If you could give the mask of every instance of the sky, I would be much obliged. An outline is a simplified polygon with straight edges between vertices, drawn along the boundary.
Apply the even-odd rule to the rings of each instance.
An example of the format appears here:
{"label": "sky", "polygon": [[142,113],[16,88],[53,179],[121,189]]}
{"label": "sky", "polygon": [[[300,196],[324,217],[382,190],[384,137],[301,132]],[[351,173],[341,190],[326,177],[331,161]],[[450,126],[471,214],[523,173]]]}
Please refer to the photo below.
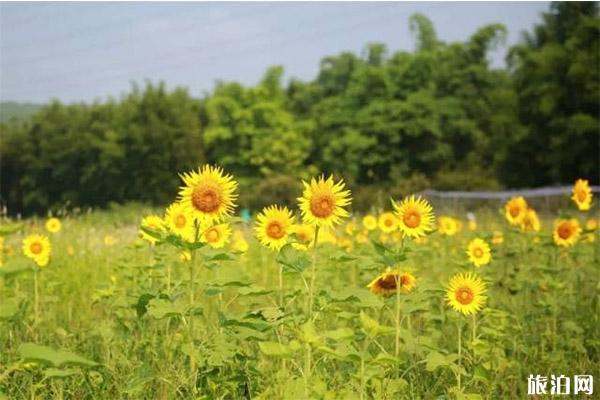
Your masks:
{"label": "sky", "polygon": [[491,54],[491,64],[496,67],[504,67],[504,57],[509,46],[518,42],[522,31],[528,30],[541,21],[541,13],[549,9],[549,2],[406,2],[300,3],[236,2],[224,3],[156,3],[6,3],[0,4],[0,100],[42,103],[55,98],[67,103],[102,101],[110,97],[119,98],[131,88],[132,82],[165,81],[168,87],[186,86],[192,95],[199,97],[211,91],[217,81],[236,81],[251,85],[259,81],[268,66],[284,65],[286,78],[312,79],[317,75],[320,59],[348,50],[360,54],[369,42],[385,42],[390,53],[399,50],[412,51],[415,43],[408,24],[409,18],[413,13],[422,13],[432,20],[439,38],[445,42],[464,41],[483,25],[499,22],[509,29],[506,44]]}

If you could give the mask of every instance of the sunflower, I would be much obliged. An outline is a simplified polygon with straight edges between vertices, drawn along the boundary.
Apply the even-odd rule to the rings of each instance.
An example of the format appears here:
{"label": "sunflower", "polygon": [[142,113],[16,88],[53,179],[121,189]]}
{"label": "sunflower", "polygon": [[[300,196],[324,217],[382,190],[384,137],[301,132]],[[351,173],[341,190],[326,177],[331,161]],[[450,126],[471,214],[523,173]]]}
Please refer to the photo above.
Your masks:
{"label": "sunflower", "polygon": [[368,243],[368,232],[366,231],[361,231],[363,232],[359,232],[355,237],[356,242],[360,244],[364,244]]}
{"label": "sunflower", "polygon": [[231,215],[235,206],[234,201],[238,196],[234,193],[238,183],[234,181],[232,176],[224,173],[220,167],[205,165],[196,171],[192,171],[181,175],[185,185],[180,188],[179,194],[181,203],[189,210],[193,218],[201,222],[215,223]]}
{"label": "sunflower", "polygon": [[41,235],[33,234],[26,237],[23,241],[23,253],[28,257],[32,259],[38,266],[43,267],[48,264],[51,253],[51,245],[48,237]]}
{"label": "sunflower", "polygon": [[342,179],[336,184],[331,175],[327,180],[322,176],[317,180],[313,177],[309,183],[303,181],[304,189],[302,197],[298,198],[299,204],[304,222],[308,224],[320,226],[332,226],[339,223],[341,219],[348,216],[348,212],[343,208],[351,203],[350,190],[344,190],[345,185]]}
{"label": "sunflower", "polygon": [[541,228],[540,221],[536,211],[532,208],[528,208],[522,221],[520,225],[522,230],[527,231],[532,231],[539,232]]}
{"label": "sunflower", "polygon": [[214,248],[220,248],[224,247],[232,233],[229,224],[217,224],[219,225],[206,226],[201,228],[202,233],[200,237],[200,241],[206,243],[210,246]]}
{"label": "sunflower", "polygon": [[117,241],[115,237],[111,235],[105,235],[103,239],[104,244],[109,247],[114,245]]}
{"label": "sunflower", "polygon": [[492,237],[492,243],[498,245],[503,243],[504,241],[504,236],[502,231],[494,231]]}
{"label": "sunflower", "polygon": [[398,287],[400,292],[401,293],[407,293],[413,290],[417,279],[409,272],[393,271],[390,267],[384,273],[375,278],[372,282],[367,285],[371,292],[378,295],[390,295],[396,292]]}
{"label": "sunflower", "polygon": [[381,214],[379,218],[378,223],[379,229],[385,233],[390,233],[394,231],[398,228],[398,221],[396,216],[391,212],[386,212]]}
{"label": "sunflower", "polygon": [[448,236],[452,236],[456,234],[459,230],[460,226],[458,221],[454,218],[446,216],[440,216],[438,223],[439,225],[439,232],[444,235]]}
{"label": "sunflower", "polygon": [[307,250],[311,243],[314,238],[314,227],[310,225],[296,224],[291,229],[291,231],[295,236],[297,242],[292,244],[293,247],[300,250]]}
{"label": "sunflower", "polygon": [[345,232],[348,236],[352,236],[354,233],[356,229],[356,223],[353,221],[349,221],[351,222],[347,223],[344,230]]}
{"label": "sunflower", "polygon": [[196,233],[193,216],[189,209],[179,202],[175,202],[166,209],[164,220],[165,220],[165,224],[171,232],[179,236],[189,242],[194,242]]}
{"label": "sunflower", "polygon": [[487,264],[491,261],[491,251],[489,245],[483,240],[479,238],[475,238],[468,244],[467,253],[469,259],[475,266],[480,267]]}
{"label": "sunflower", "polygon": [[[150,215],[143,218],[141,223],[141,227],[146,228],[150,230],[160,232],[164,232],[165,228],[163,219],[156,215]],[[153,244],[157,243],[157,239],[140,229],[139,233],[140,233],[141,238]]]}
{"label": "sunflower", "polygon": [[404,199],[398,204],[392,200],[393,207],[399,219],[398,223],[401,230],[405,235],[414,238],[423,236],[433,229],[435,219],[432,206],[424,199],[413,195]]}
{"label": "sunflower", "polygon": [[593,196],[588,180],[578,179],[575,184],[572,190],[572,195],[571,199],[576,203],[580,211],[589,211]]}
{"label": "sunflower", "polygon": [[485,295],[486,287],[485,283],[474,273],[462,273],[454,276],[450,281],[446,291],[446,301],[454,310],[466,315],[474,314],[484,306],[487,298]]}
{"label": "sunflower", "polygon": [[56,233],[60,231],[61,229],[61,223],[59,219],[54,217],[53,218],[49,218],[46,222],[45,226],[47,230],[51,233]]}
{"label": "sunflower", "polygon": [[363,227],[369,231],[371,231],[376,229],[378,224],[377,222],[377,218],[374,216],[369,214],[369,215],[364,216],[362,220]]}
{"label": "sunflower", "polygon": [[232,245],[233,250],[243,253],[244,253],[249,249],[249,245],[247,241],[243,237],[241,238],[237,238],[233,240]]}
{"label": "sunflower", "polygon": [[597,229],[598,227],[598,220],[595,218],[591,218],[586,221],[586,225],[585,226],[586,230],[591,231],[593,231]]}
{"label": "sunflower", "polygon": [[291,232],[291,228],[294,223],[294,218],[292,212],[286,207],[274,206],[265,207],[263,210],[257,217],[255,229],[256,235],[260,242],[260,243],[273,250],[278,250],[286,244],[288,237]]}
{"label": "sunflower", "polygon": [[525,217],[528,207],[526,200],[520,196],[511,198],[505,205],[505,216],[508,221],[511,225],[520,225]]}
{"label": "sunflower", "polygon": [[555,221],[553,234],[554,242],[559,246],[571,246],[575,244],[579,238],[581,232],[581,228],[578,221],[575,219],[560,219]]}

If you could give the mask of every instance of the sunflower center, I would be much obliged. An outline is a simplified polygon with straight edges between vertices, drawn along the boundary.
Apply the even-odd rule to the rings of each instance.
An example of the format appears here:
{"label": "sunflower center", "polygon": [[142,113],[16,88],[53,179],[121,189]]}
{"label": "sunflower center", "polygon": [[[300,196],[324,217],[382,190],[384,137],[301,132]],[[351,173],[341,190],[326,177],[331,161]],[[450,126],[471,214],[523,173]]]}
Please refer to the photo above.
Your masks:
{"label": "sunflower center", "polygon": [[577,198],[579,201],[580,202],[584,202],[587,196],[587,193],[583,190],[579,190],[577,193]]}
{"label": "sunflower center", "polygon": [[558,228],[558,236],[562,239],[568,239],[571,235],[571,228],[570,224],[566,223],[562,223]]}
{"label": "sunflower center", "polygon": [[510,215],[514,218],[518,216],[520,213],[520,208],[518,205],[514,205],[510,207],[509,210]]}
{"label": "sunflower center", "polygon": [[390,227],[393,225],[393,221],[392,220],[388,218],[388,220],[387,218],[384,222],[385,226]]}
{"label": "sunflower center", "polygon": [[379,280],[379,285],[382,289],[387,290],[393,290],[397,288],[397,285],[396,276],[392,274],[388,275],[387,275]]}
{"label": "sunflower center", "polygon": [[221,200],[220,193],[214,188],[210,186],[204,185],[199,185],[195,187],[192,193],[191,200],[194,207],[198,210],[205,213],[211,213],[216,211],[219,207]]}
{"label": "sunflower center", "polygon": [[217,242],[219,239],[219,233],[216,228],[212,228],[208,230],[205,235],[207,242],[214,243],[212,242]]}
{"label": "sunflower center", "polygon": [[411,210],[404,214],[403,219],[404,224],[410,228],[415,228],[420,225],[421,218],[420,214],[415,210]]}
{"label": "sunflower center", "polygon": [[33,254],[39,254],[41,253],[43,248],[40,242],[35,242],[30,245],[30,249]]}
{"label": "sunflower center", "polygon": [[400,287],[404,287],[410,284],[410,277],[406,275],[401,275],[400,278]]}
{"label": "sunflower center", "polygon": [[476,258],[481,258],[483,255],[483,250],[480,248],[475,248],[473,252],[473,254],[474,254]]}
{"label": "sunflower center", "polygon": [[458,302],[464,305],[468,305],[469,304],[473,301],[474,295],[473,290],[469,287],[465,286],[461,286],[463,287],[458,288],[455,293],[455,297]]}
{"label": "sunflower center", "polygon": [[335,206],[335,202],[333,196],[329,194],[323,194],[315,196],[311,199],[310,206],[311,211],[317,218],[324,218],[328,217],[333,213]]}
{"label": "sunflower center", "polygon": [[176,227],[180,229],[184,227],[185,227],[187,221],[184,215],[179,214],[175,219],[174,223]]}
{"label": "sunflower center", "polygon": [[274,239],[281,239],[285,234],[285,230],[281,223],[277,221],[272,221],[267,225],[266,232],[268,236]]}

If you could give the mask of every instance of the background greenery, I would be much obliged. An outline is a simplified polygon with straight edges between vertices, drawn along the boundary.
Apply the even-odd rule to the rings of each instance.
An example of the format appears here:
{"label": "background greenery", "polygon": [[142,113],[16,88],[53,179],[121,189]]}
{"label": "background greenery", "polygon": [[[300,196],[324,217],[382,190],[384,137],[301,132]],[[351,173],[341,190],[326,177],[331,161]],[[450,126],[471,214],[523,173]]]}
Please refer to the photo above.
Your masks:
{"label": "background greenery", "polygon": [[205,162],[218,163],[241,182],[241,206],[255,208],[274,202],[293,203],[299,191],[297,179],[324,172],[342,175],[353,188],[356,209],[366,209],[374,191],[395,196],[428,187],[443,189],[486,189],[570,183],[579,176],[598,183],[599,143],[600,22],[597,3],[554,3],[539,24],[509,51],[507,69],[491,69],[487,53],[503,41],[507,31],[501,24],[483,26],[464,43],[444,43],[437,37],[432,23],[423,15],[413,15],[409,21],[416,38],[416,51],[389,54],[384,44],[369,43],[361,56],[348,52],[324,58],[315,80],[282,82],[283,68],[277,65],[268,69],[257,86],[244,86],[238,83],[218,83],[213,92],[197,100],[182,87],[169,92],[162,83],[135,86],[123,98],[102,103],[66,105],[54,100],[27,120],[17,119],[1,123],[1,199],[12,212],[37,212],[67,206],[104,206],[111,202],[139,201],[157,204],[169,203],[180,181],[172,172],[189,170]]}

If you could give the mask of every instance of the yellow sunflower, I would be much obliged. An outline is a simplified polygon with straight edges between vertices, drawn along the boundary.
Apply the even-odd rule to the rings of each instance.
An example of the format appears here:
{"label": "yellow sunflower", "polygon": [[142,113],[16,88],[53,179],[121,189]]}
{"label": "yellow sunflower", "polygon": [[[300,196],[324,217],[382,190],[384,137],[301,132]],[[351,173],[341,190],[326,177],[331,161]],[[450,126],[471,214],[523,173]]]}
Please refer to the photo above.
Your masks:
{"label": "yellow sunflower", "polygon": [[351,222],[347,223],[344,230],[347,235],[352,236],[354,233],[356,229],[356,223],[353,221],[349,221]]}
{"label": "yellow sunflower", "polygon": [[344,190],[345,185],[342,179],[336,184],[331,175],[327,180],[322,176],[317,180],[313,177],[309,183],[303,181],[304,189],[302,197],[298,198],[299,204],[304,222],[308,224],[320,226],[332,226],[341,222],[341,219],[348,216],[348,212],[343,208],[351,203],[351,195],[349,190]]}
{"label": "yellow sunflower", "polygon": [[368,243],[368,232],[366,231],[361,231],[363,232],[359,232],[355,237],[356,242],[360,244],[364,244]]}
{"label": "yellow sunflower", "polygon": [[191,242],[195,241],[195,235],[196,231],[193,216],[189,209],[179,202],[175,202],[166,209],[164,221],[166,225],[171,232],[179,236],[185,240]]}
{"label": "yellow sunflower", "polygon": [[235,206],[234,202],[237,196],[234,192],[238,183],[234,181],[232,176],[224,173],[220,167],[204,165],[197,171],[193,171],[180,175],[185,185],[180,188],[179,194],[181,203],[188,209],[194,219],[202,222],[213,223],[218,222],[231,215]]}
{"label": "yellow sunflower", "polygon": [[[150,230],[160,232],[164,232],[165,228],[163,219],[156,215],[150,215],[142,218],[141,226]],[[154,244],[158,241],[155,237],[151,236],[142,230],[140,229],[139,233],[141,238],[151,243]]]}
{"label": "yellow sunflower", "polygon": [[307,250],[311,243],[314,239],[314,227],[310,225],[296,224],[291,228],[291,232],[296,236],[297,243],[292,243],[293,247],[300,250]]}
{"label": "yellow sunflower", "polygon": [[385,233],[390,233],[394,231],[398,228],[398,220],[396,216],[391,212],[386,212],[381,214],[378,221],[378,225],[380,230]]}
{"label": "yellow sunflower", "polygon": [[578,179],[575,184],[572,190],[572,195],[571,199],[576,203],[580,211],[589,211],[593,196],[588,180]]}
{"label": "yellow sunflower", "polygon": [[528,208],[522,221],[520,225],[522,230],[527,231],[532,231],[539,232],[541,228],[540,221],[536,211],[532,208]]}
{"label": "yellow sunflower", "polygon": [[480,267],[488,264],[491,260],[491,251],[488,243],[483,240],[479,238],[475,238],[468,244],[467,253],[469,259],[475,266]]}
{"label": "yellow sunflower", "polygon": [[292,212],[286,207],[274,206],[265,207],[263,210],[257,217],[255,229],[256,235],[262,245],[274,250],[278,250],[286,244],[294,222],[294,218]]}
{"label": "yellow sunflower", "polygon": [[48,264],[51,253],[51,245],[49,239],[43,235],[33,234],[26,237],[23,241],[23,253],[28,257],[32,259],[38,266],[43,267]]}
{"label": "yellow sunflower", "polygon": [[392,200],[392,204],[397,216],[399,217],[398,223],[401,230],[405,235],[414,238],[425,236],[429,231],[433,230],[435,219],[432,206],[424,199],[413,195],[404,199],[398,204]]}
{"label": "yellow sunflower", "polygon": [[526,200],[520,196],[511,198],[505,205],[505,216],[508,221],[511,225],[520,225],[525,217],[528,207]]}
{"label": "yellow sunflower", "polygon": [[362,220],[363,227],[369,231],[375,230],[376,229],[378,224],[377,219],[375,216],[369,214],[369,215],[364,216]]}
{"label": "yellow sunflower", "polygon": [[202,233],[200,237],[200,241],[206,243],[210,246],[214,248],[222,248],[227,243],[232,232],[228,224],[219,224],[217,225],[201,227]]}
{"label": "yellow sunflower", "polygon": [[450,281],[446,291],[446,301],[454,310],[465,315],[473,314],[479,311],[485,304],[487,297],[485,296],[486,286],[484,282],[474,273],[462,273],[454,276]]}
{"label": "yellow sunflower", "polygon": [[394,293],[398,290],[402,293],[407,293],[413,290],[417,279],[409,272],[403,271],[393,271],[390,267],[384,272],[367,285],[371,292],[377,295],[390,295]]}
{"label": "yellow sunflower", "polygon": [[49,218],[46,222],[45,226],[47,230],[51,233],[56,233],[60,231],[61,229],[61,223],[59,219],[54,217],[53,218]]}
{"label": "yellow sunflower", "polygon": [[598,220],[595,218],[591,218],[586,221],[586,225],[585,226],[586,230],[591,231],[593,231],[597,229],[598,227]]}
{"label": "yellow sunflower", "polygon": [[440,216],[438,222],[439,228],[439,232],[444,235],[448,236],[452,236],[456,234],[459,230],[459,222],[454,218],[446,216]]}
{"label": "yellow sunflower", "polygon": [[554,242],[559,246],[571,246],[575,244],[579,238],[581,232],[581,228],[577,219],[560,219],[555,221],[553,235]]}
{"label": "yellow sunflower", "polygon": [[503,232],[501,231],[494,231],[493,234],[492,239],[492,243],[498,245],[503,243],[504,239]]}

